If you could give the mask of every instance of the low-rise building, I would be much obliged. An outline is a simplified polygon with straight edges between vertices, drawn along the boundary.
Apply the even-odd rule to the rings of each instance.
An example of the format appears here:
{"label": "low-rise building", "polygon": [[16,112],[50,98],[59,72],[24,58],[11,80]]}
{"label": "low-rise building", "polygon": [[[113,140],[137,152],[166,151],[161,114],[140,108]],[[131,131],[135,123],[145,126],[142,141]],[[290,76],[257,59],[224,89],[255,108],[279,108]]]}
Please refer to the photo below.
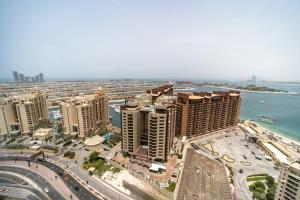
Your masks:
{"label": "low-rise building", "polygon": [[54,132],[53,134],[53,128],[42,128],[38,129],[34,132],[33,137],[34,140],[37,140],[44,141],[48,139],[53,136]]}

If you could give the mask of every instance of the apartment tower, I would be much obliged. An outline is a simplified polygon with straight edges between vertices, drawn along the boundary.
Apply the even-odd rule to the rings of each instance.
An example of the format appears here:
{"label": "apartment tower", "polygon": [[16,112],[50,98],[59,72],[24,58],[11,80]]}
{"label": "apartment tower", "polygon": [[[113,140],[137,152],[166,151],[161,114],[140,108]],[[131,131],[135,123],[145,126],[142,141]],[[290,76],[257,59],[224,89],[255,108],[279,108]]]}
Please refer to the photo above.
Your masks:
{"label": "apartment tower", "polygon": [[278,180],[278,184],[275,196],[275,200],[299,200],[300,198],[300,161],[295,161],[289,164],[283,164],[282,166],[280,175]]}
{"label": "apartment tower", "polygon": [[[159,95],[150,93],[140,96],[136,99],[128,102],[123,106],[121,106],[121,120],[122,142],[122,147],[123,151],[137,158],[142,159],[156,161],[166,161],[173,143],[173,139],[175,134],[176,109],[175,104],[176,98],[172,96]],[[169,89],[173,91],[172,85]]]}
{"label": "apartment tower", "polygon": [[23,97],[19,97],[17,100],[16,107],[17,117],[18,121],[20,124],[21,133],[27,134],[29,133],[33,133],[35,125],[40,121],[38,120],[47,119],[48,119],[48,110],[46,100],[47,98],[45,94],[40,92],[36,92],[31,94],[30,94]]}
{"label": "apartment tower", "polygon": [[100,128],[104,128],[109,122],[108,105],[108,97],[104,90],[100,89],[93,95],[78,96],[70,99],[65,102],[60,104],[60,108],[62,115],[62,123],[65,130],[65,134],[69,134],[73,133],[78,134],[79,138],[83,138],[87,136],[89,132],[94,131]]}
{"label": "apartment tower", "polygon": [[9,136],[10,138],[10,134],[17,129],[19,129],[17,125],[16,127],[17,115],[15,105],[12,101],[11,99],[2,99],[0,103],[0,141],[6,140]]}
{"label": "apartment tower", "polygon": [[181,136],[185,136],[189,138],[195,136],[206,134],[210,132],[218,130],[237,125],[239,118],[241,100],[240,96],[240,92],[232,91],[228,92],[199,93],[178,93],[177,102],[176,125],[176,135]]}

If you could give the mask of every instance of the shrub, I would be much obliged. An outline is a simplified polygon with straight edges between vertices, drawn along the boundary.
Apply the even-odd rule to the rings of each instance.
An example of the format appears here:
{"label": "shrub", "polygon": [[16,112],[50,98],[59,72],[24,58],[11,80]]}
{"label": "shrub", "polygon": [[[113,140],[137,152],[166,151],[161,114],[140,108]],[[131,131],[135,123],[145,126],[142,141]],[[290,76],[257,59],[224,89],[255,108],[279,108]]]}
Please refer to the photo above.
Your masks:
{"label": "shrub", "polygon": [[72,151],[68,151],[64,153],[64,157],[69,157],[67,158],[73,159],[75,156],[75,152]]}
{"label": "shrub", "polygon": [[93,152],[89,155],[89,162],[94,162],[98,160],[98,157],[99,153],[95,151]]}

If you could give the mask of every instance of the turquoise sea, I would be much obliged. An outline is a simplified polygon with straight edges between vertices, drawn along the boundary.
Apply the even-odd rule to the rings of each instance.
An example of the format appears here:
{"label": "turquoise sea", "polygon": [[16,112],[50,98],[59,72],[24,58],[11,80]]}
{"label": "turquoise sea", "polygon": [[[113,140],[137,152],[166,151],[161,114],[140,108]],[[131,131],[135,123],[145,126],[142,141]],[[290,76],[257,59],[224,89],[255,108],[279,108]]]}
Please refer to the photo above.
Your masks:
{"label": "turquoise sea", "polygon": [[[258,85],[267,86],[271,88],[286,90],[297,94],[278,94],[262,93],[246,92],[242,92],[241,119],[256,119],[258,115],[263,115],[275,118],[276,122],[275,124],[261,123],[260,124],[265,127],[276,133],[294,140],[300,141],[300,84],[289,84],[277,83],[259,82],[255,84]],[[112,109],[110,107],[110,115],[112,118],[112,124],[115,126],[120,127],[120,118],[119,113],[117,113]],[[204,87],[194,87],[194,91],[204,91],[225,90],[220,88]],[[245,85],[250,84],[247,82],[236,82],[234,83]],[[257,102],[259,101],[264,101],[264,104]]]}

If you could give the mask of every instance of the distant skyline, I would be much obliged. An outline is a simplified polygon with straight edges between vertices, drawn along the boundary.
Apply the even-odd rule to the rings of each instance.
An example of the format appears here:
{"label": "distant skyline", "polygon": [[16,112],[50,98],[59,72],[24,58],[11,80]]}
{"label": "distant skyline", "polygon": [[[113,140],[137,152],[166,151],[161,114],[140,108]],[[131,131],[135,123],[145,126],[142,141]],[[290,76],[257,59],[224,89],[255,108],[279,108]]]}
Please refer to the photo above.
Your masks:
{"label": "distant skyline", "polygon": [[18,71],[27,75],[43,72],[46,79],[114,79],[118,78],[149,79],[197,79],[250,80],[253,74],[259,80],[278,81],[300,81],[300,1],[287,0],[245,1],[241,0],[215,1],[202,0],[188,1],[160,1],[90,0],[86,1],[48,0],[41,1],[33,0],[20,1],[12,0],[0,0],[0,79],[12,80],[12,71]]}

